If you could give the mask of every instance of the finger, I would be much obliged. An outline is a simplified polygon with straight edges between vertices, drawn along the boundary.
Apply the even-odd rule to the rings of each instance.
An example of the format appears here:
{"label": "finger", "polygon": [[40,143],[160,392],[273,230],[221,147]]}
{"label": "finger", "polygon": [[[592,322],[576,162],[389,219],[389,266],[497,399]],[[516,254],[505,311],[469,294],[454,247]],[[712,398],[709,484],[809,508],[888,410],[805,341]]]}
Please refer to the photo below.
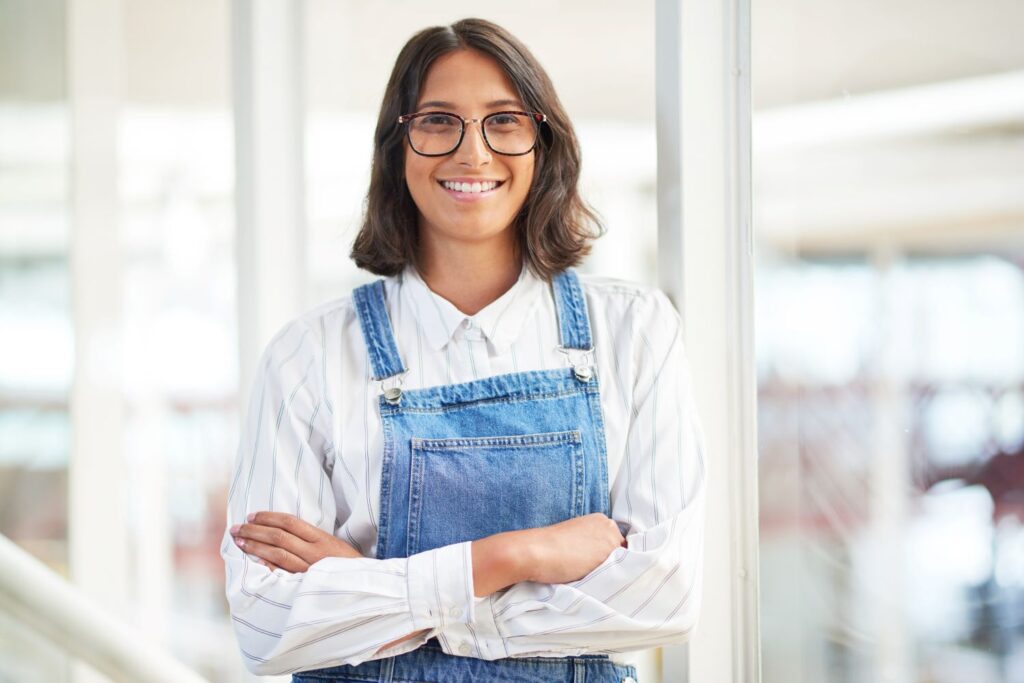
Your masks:
{"label": "finger", "polygon": [[278,567],[293,573],[305,572],[309,564],[297,556],[279,547],[265,544],[257,541],[237,537],[236,542],[241,549],[247,553]]}
{"label": "finger", "polygon": [[261,564],[267,567],[271,571],[277,569],[278,567],[272,563],[262,559],[257,559],[256,561]]}
{"label": "finger", "polygon": [[321,539],[313,543],[307,542],[283,529],[255,524],[245,524],[232,526],[230,532],[234,538],[242,538],[249,539],[285,549],[311,565],[327,556],[336,557],[361,558],[362,554],[350,545],[330,534],[323,533]]}
{"label": "finger", "polygon": [[280,548],[308,562],[312,562],[312,556],[315,554],[311,545],[283,529],[255,524],[242,524],[235,537]]}
{"label": "finger", "polygon": [[323,536],[330,536],[330,534],[289,513],[268,511],[259,511],[249,515],[246,520],[252,523],[283,529],[304,541],[312,543],[321,540]]}

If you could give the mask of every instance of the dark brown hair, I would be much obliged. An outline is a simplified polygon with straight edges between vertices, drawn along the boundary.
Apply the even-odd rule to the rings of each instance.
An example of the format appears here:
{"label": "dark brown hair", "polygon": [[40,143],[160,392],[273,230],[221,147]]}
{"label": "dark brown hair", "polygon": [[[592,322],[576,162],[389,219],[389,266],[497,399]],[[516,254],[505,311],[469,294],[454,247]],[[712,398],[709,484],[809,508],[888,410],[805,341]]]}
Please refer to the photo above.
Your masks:
{"label": "dark brown hair", "polygon": [[598,216],[579,196],[580,151],[573,128],[546,72],[525,46],[504,29],[486,20],[469,18],[445,27],[432,27],[418,32],[402,48],[387,84],[374,135],[375,146],[363,221],[350,255],[359,267],[379,275],[395,275],[410,263],[416,263],[418,238],[418,210],[407,188],[404,175],[405,140],[403,127],[397,123],[398,116],[413,112],[429,67],[437,58],[460,49],[475,49],[493,58],[506,73],[526,108],[546,114],[538,141],[532,185],[515,222],[518,248],[530,270],[545,280],[567,267],[578,265],[590,250],[590,242],[605,232]]}

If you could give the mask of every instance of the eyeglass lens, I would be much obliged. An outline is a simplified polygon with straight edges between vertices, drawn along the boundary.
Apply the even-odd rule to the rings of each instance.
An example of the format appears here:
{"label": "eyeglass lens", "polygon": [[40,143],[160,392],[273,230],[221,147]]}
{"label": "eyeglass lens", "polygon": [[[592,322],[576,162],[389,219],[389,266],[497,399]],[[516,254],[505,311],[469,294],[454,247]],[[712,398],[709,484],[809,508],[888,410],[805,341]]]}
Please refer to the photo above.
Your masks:
{"label": "eyeglass lens", "polygon": [[[528,115],[512,113],[497,113],[485,117],[482,122],[484,138],[489,147],[496,153],[514,155],[523,154],[531,150],[536,142],[537,124],[533,117]],[[463,122],[458,118],[449,114],[437,113],[414,117],[409,122],[409,140],[414,150],[422,154],[435,155],[443,155],[453,152],[457,147],[463,134]]]}

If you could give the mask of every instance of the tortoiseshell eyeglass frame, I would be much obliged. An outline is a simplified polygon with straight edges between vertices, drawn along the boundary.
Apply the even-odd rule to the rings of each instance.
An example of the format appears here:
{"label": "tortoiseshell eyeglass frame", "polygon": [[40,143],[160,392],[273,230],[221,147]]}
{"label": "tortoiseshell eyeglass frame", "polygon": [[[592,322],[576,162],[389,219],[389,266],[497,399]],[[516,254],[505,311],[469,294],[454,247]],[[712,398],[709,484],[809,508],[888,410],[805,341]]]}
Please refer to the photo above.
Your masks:
{"label": "tortoiseshell eyeglass frame", "polygon": [[[450,155],[457,150],[464,138],[467,124],[476,122],[481,124],[482,137],[490,150],[495,153],[505,156],[522,156],[530,153],[535,149],[539,136],[540,124],[546,121],[546,115],[539,112],[532,112],[510,110],[494,112],[480,118],[466,119],[456,113],[444,111],[429,111],[402,115],[397,118],[397,124],[404,125],[417,118],[430,115],[445,115],[454,117],[462,123],[459,138],[450,150],[440,153],[425,153],[418,150],[412,142],[410,127],[406,124],[406,136],[411,148],[416,154],[427,157],[437,157]],[[522,152],[516,153],[501,152],[493,147],[487,137],[483,122],[492,117],[505,114],[512,114],[530,117],[535,122],[534,141],[530,148]]]}

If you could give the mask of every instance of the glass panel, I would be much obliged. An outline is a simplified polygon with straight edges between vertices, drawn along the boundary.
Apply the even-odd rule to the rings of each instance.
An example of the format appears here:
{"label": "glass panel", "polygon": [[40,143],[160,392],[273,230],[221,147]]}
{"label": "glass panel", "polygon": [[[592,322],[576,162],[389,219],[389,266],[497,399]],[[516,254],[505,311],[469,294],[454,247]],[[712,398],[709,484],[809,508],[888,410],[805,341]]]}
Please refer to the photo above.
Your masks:
{"label": "glass panel", "polygon": [[1012,27],[1024,23],[1024,5],[990,0],[979,3],[916,3],[873,8],[852,2],[825,5],[753,3],[754,219],[757,227],[756,334],[759,394],[761,621],[764,682],[987,682],[1024,680],[1024,361],[1024,139],[1019,99],[1007,107],[1006,94],[1023,92],[1024,47]]}
{"label": "glass panel", "polygon": [[[129,103],[123,111],[120,145],[124,293],[122,298],[126,411],[124,443],[130,490],[129,511],[134,573],[134,610],[153,625],[151,630],[179,659],[215,680],[237,680],[243,668],[238,658],[222,655],[236,650],[233,635],[225,625],[224,570],[219,551],[231,465],[237,445],[237,320],[235,298],[232,131],[226,90],[200,108],[185,106],[174,93],[165,93],[167,100],[156,104]],[[218,23],[221,7],[202,19]]]}
{"label": "glass panel", "polygon": [[124,102],[120,117],[118,148],[123,286],[122,313],[125,415],[123,442],[129,488],[128,521],[130,536],[133,617],[148,624],[149,634],[181,661],[213,681],[240,681],[247,677],[235,643],[223,591],[224,569],[219,553],[230,473],[238,438],[238,393],[233,130],[230,81],[230,4],[225,1],[182,4],[173,0],[130,0],[124,6]]}

